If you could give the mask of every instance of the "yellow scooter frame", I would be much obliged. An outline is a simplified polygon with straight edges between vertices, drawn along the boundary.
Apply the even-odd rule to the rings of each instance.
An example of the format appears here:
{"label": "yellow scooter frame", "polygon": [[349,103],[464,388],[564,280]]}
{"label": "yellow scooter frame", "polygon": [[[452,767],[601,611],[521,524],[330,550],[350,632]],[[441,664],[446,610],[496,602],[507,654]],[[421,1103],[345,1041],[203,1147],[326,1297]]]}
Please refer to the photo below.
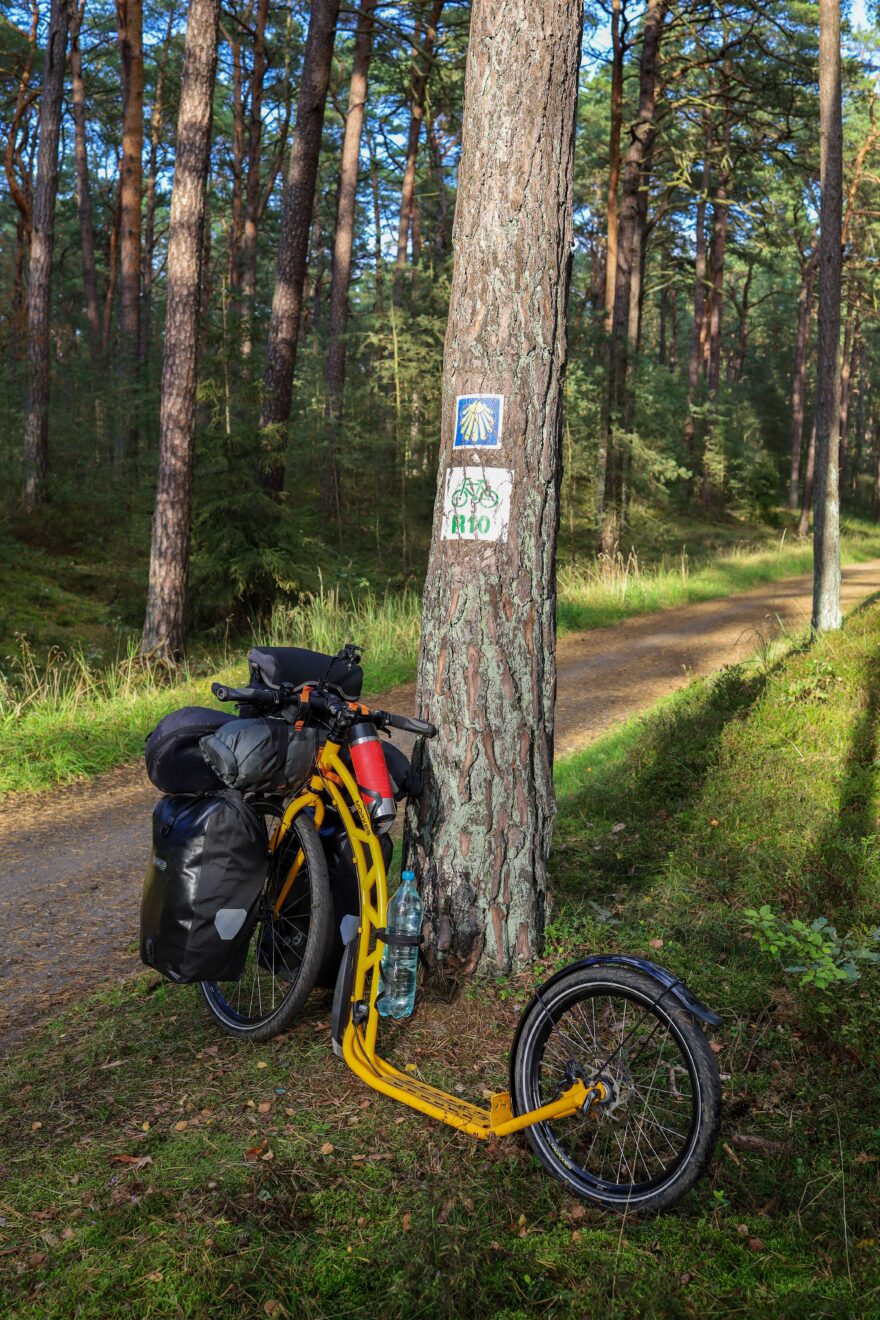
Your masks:
{"label": "yellow scooter frame", "polygon": [[[350,839],[359,880],[360,908],[357,955],[350,1003],[342,1044],[342,1056],[350,1068],[368,1086],[420,1112],[481,1139],[513,1133],[540,1122],[588,1112],[608,1097],[605,1086],[598,1080],[589,1087],[577,1080],[554,1102],[514,1117],[509,1092],[493,1093],[488,1109],[475,1106],[396,1069],[375,1052],[380,1018],[376,1003],[380,990],[380,966],[385,944],[374,936],[376,931],[385,927],[387,908],[387,877],[381,849],[354,777],[339,756],[340,743],[328,741],[319,752],[316,769],[305,791],[290,802],[271,846],[276,848],[297,814],[306,808],[314,809],[316,826],[320,827],[330,798]],[[355,1021],[355,1005],[366,1007],[365,1021]]]}

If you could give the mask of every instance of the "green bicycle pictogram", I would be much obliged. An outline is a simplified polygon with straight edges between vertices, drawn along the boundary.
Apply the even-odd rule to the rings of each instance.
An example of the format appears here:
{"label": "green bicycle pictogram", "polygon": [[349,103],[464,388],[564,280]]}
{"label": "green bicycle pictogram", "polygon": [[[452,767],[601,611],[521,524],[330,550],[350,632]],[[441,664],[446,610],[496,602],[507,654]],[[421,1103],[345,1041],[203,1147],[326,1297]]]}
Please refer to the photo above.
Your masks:
{"label": "green bicycle pictogram", "polygon": [[464,507],[471,500],[482,508],[491,509],[497,508],[499,501],[499,496],[493,489],[485,477],[475,480],[464,476],[462,484],[451,496],[452,506],[457,509]]}

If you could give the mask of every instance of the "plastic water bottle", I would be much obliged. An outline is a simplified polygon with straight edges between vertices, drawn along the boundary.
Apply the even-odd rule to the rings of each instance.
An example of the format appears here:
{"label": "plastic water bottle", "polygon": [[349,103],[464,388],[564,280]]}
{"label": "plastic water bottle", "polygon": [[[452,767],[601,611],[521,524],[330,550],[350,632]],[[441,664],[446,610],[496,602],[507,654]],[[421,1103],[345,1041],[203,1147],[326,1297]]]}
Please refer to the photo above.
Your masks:
{"label": "plastic water bottle", "polygon": [[[377,1003],[378,1011],[382,1016],[400,1019],[412,1014],[415,1000],[418,946],[385,945],[381,966],[382,982],[381,994]],[[388,907],[387,914],[387,928],[390,933],[421,937],[423,905],[415,885],[415,873],[405,870],[402,874],[402,883]]]}

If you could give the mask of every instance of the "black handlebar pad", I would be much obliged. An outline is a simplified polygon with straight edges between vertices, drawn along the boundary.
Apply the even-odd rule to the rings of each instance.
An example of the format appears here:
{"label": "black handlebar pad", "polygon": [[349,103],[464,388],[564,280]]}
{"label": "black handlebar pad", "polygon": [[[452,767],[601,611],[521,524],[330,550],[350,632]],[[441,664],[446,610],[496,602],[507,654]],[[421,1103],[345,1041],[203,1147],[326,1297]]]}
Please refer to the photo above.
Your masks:
{"label": "black handlebar pad", "polygon": [[221,702],[235,702],[248,703],[256,705],[271,706],[277,705],[281,694],[277,690],[262,688],[233,688],[214,682],[211,686],[212,693]]}

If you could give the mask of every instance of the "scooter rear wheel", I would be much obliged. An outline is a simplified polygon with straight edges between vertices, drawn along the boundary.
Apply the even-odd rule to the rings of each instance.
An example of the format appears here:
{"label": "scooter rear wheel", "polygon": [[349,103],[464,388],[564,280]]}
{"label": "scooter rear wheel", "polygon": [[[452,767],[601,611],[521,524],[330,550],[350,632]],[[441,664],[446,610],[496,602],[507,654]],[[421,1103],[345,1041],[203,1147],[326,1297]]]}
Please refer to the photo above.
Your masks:
{"label": "scooter rear wheel", "polygon": [[578,970],[550,985],[530,1007],[520,1029],[511,1068],[513,1105],[517,1115],[551,1102],[579,1078],[588,1086],[601,1080],[607,1099],[588,1105],[587,1112],[526,1128],[527,1139],[544,1167],[576,1195],[622,1212],[654,1212],[668,1208],[694,1186],[709,1164],[718,1136],[721,1108],[721,1084],[716,1060],[698,1023],[669,992],[647,975],[626,969],[599,966]]}

